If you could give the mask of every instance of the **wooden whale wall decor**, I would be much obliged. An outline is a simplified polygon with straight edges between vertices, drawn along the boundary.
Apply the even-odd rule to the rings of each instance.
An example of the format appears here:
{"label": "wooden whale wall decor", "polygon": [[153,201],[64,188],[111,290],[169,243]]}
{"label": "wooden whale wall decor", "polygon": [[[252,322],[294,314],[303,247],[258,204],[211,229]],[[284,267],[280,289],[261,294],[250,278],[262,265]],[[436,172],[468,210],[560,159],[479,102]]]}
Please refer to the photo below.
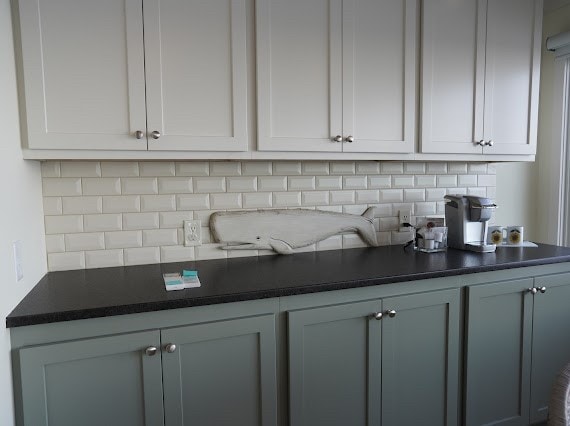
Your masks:
{"label": "wooden whale wall decor", "polygon": [[292,254],[294,249],[304,247],[341,233],[357,232],[370,246],[378,246],[376,232],[373,222],[375,208],[371,207],[366,210],[362,216],[314,210],[294,209],[289,210],[283,209],[250,211],[216,212],[210,217],[210,227],[215,241],[224,244],[221,248],[226,250],[245,249],[271,249],[280,254]]}

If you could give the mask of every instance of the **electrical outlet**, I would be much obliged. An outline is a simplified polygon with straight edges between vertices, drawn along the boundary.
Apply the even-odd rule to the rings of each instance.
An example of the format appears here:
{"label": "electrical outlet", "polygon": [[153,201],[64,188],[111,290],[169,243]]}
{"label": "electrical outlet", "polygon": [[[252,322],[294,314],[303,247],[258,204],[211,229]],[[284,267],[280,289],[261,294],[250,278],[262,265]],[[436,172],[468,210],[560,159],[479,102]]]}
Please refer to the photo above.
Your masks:
{"label": "electrical outlet", "polygon": [[188,247],[191,246],[198,246],[202,244],[201,231],[201,220],[188,220],[184,222],[184,245]]}
{"label": "electrical outlet", "polygon": [[22,253],[22,241],[17,241],[13,242],[14,264],[17,281],[21,281],[22,280],[24,276],[23,272]]}
{"label": "electrical outlet", "polygon": [[411,210],[409,209],[402,209],[400,210],[399,211],[399,224],[402,225],[405,223],[410,223],[411,217]]}

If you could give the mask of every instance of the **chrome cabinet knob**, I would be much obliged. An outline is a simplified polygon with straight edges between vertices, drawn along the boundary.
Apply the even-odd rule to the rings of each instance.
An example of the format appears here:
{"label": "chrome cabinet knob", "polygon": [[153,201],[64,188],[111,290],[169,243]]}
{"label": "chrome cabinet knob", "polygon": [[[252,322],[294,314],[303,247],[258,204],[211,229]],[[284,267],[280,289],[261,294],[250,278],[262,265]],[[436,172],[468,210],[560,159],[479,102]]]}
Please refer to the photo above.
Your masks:
{"label": "chrome cabinet knob", "polygon": [[345,141],[349,143],[353,143],[354,142],[354,138],[353,136],[349,136],[345,138]]}
{"label": "chrome cabinet knob", "polygon": [[157,352],[157,347],[153,346],[151,346],[147,348],[146,347],[145,354],[148,356],[154,356]]}
{"label": "chrome cabinet knob", "polygon": [[144,132],[140,130],[137,130],[135,133],[136,140],[137,139],[142,139],[144,135]]}
{"label": "chrome cabinet knob", "polygon": [[492,147],[494,145],[494,141],[493,140],[489,140],[486,144],[487,146]]}
{"label": "chrome cabinet knob", "polygon": [[397,313],[396,310],[390,309],[392,310],[388,310],[387,309],[386,314],[391,318],[395,317]]}
{"label": "chrome cabinet knob", "polygon": [[476,144],[482,147],[484,147],[486,145],[486,141],[482,140],[481,140],[477,142],[476,143]]}
{"label": "chrome cabinet knob", "polygon": [[377,320],[381,320],[383,316],[383,313],[382,312],[379,312],[372,314],[372,317]]}
{"label": "chrome cabinet knob", "polygon": [[170,343],[165,346],[165,350],[169,353],[174,353],[176,351],[177,347],[175,344]]}
{"label": "chrome cabinet knob", "polygon": [[534,295],[537,294],[538,290],[536,287],[531,287],[533,288],[529,288],[528,291],[532,294]]}
{"label": "chrome cabinet knob", "polygon": [[539,287],[538,290],[542,293],[544,294],[546,292],[547,288],[543,286],[544,287]]}
{"label": "chrome cabinet knob", "polygon": [[342,136],[340,135],[338,135],[334,137],[333,136],[332,141],[337,142],[342,142]]}
{"label": "chrome cabinet knob", "polygon": [[157,139],[160,138],[161,134],[160,132],[155,130],[155,131],[152,132],[151,135],[153,139]]}

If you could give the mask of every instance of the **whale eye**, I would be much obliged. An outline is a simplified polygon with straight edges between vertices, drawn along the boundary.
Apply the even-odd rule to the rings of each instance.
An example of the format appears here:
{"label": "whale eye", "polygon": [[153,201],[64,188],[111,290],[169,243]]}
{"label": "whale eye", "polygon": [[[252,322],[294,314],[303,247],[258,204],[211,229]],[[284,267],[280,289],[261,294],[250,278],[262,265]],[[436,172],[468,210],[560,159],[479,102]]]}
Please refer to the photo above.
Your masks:
{"label": "whale eye", "polygon": [[260,240],[260,236],[257,236],[256,239],[259,240]]}

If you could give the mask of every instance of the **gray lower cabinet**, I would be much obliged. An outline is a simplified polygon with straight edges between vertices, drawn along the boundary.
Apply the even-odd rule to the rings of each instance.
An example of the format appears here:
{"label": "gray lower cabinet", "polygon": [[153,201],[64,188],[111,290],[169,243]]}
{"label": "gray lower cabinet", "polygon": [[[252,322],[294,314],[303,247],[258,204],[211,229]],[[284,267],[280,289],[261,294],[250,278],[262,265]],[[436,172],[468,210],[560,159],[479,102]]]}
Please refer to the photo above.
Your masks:
{"label": "gray lower cabinet", "polygon": [[465,415],[466,425],[518,425],[523,426],[547,421],[548,402],[553,382],[557,373],[570,359],[570,311],[567,304],[570,299],[570,274],[555,275],[500,282],[467,287],[467,322]]}
{"label": "gray lower cabinet", "polygon": [[421,424],[456,425],[458,417],[459,308],[460,304],[459,289],[453,289],[344,304],[292,311],[288,313],[290,402],[290,426],[329,426],[416,425]]}

